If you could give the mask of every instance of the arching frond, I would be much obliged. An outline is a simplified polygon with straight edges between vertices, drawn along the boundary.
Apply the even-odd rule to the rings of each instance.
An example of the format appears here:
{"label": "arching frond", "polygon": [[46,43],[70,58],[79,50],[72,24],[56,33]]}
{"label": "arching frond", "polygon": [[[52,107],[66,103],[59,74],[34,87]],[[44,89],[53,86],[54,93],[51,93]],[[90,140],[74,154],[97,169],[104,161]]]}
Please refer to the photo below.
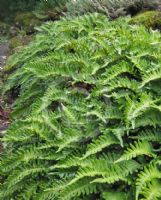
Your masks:
{"label": "arching frond", "polygon": [[123,154],[116,162],[120,162],[125,160],[129,160],[136,157],[140,155],[145,155],[150,156],[150,157],[154,155],[153,153],[153,149],[151,144],[145,140],[145,141],[140,142],[140,141],[133,143],[135,144],[130,144],[130,147],[125,150],[125,152]]}
{"label": "arching frond", "polygon": [[136,181],[136,199],[139,199],[139,194],[147,188],[147,184],[148,184],[154,180],[157,179],[161,178],[161,173],[157,167],[158,166],[152,165],[148,165],[150,166],[146,166],[143,171],[140,172]]}
{"label": "arching frond", "polygon": [[99,138],[95,140],[91,143],[90,144],[87,148],[87,153],[86,151],[85,155],[81,158],[84,159],[91,155],[99,152],[103,150],[102,149],[107,147],[113,144],[118,144],[118,140],[116,138],[111,132],[112,131],[104,131],[106,132],[102,135],[98,137]]}

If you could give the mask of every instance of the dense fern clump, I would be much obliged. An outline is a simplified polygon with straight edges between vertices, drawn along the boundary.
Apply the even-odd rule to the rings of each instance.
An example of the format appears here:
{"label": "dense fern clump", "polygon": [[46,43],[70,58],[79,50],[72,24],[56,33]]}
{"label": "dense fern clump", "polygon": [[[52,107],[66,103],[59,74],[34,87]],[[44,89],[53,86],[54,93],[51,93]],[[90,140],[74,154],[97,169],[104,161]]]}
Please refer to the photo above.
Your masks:
{"label": "dense fern clump", "polygon": [[69,1],[69,3],[67,3],[67,11],[68,9],[67,15],[71,16],[75,16],[85,14],[89,12],[91,13],[96,12],[102,13],[107,15],[107,16],[111,18],[115,18],[121,16],[126,15],[128,14],[133,15],[143,10],[149,10],[158,8],[158,7],[161,3],[161,1],[159,0],[114,0],[72,0],[74,1]]}
{"label": "dense fern clump", "polygon": [[104,15],[92,14],[72,19],[67,19],[43,25],[40,32],[34,42],[30,45],[17,57],[11,57],[14,61],[13,66],[19,66],[6,85],[5,92],[16,87],[19,91],[19,95],[15,103],[13,115],[14,121],[2,139],[4,144],[5,150],[1,158],[0,167],[1,184],[0,189],[0,199],[5,200],[55,200],[115,200],[161,200],[161,151],[160,147],[161,139],[161,65],[161,47],[160,43],[161,35],[158,31],[148,31],[142,26],[133,26],[128,24],[128,19],[119,19],[110,23]]}

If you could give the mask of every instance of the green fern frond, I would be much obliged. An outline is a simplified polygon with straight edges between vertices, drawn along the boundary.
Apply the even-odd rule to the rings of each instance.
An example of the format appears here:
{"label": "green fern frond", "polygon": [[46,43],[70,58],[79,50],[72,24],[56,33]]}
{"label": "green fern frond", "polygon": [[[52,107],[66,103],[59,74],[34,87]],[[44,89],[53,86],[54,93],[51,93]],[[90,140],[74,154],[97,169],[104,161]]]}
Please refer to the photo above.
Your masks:
{"label": "green fern frond", "polygon": [[[6,187],[4,184],[4,190],[2,187],[2,191],[5,190],[12,191],[8,193],[11,193],[13,191],[11,190],[16,190],[17,188],[17,184],[18,184],[26,177],[31,176],[35,174],[37,174],[41,172],[45,172],[47,170],[43,167],[35,167],[33,166],[32,168],[28,168],[16,170],[13,171],[13,173],[11,173],[8,177],[6,181]],[[5,195],[2,193],[4,192],[0,193],[0,197],[1,196]]]}
{"label": "green fern frond", "polygon": [[154,156],[152,145],[147,141],[145,140],[146,141],[142,141],[134,142],[134,144],[130,144],[130,147],[125,150],[125,151],[121,157],[116,161],[116,163],[119,162],[126,160],[129,160],[136,157],[140,155],[146,155],[152,157],[150,156]]}
{"label": "green fern frond", "polygon": [[147,188],[147,184],[156,179],[157,179],[161,178],[161,173],[157,167],[157,166],[151,164],[151,165],[145,167],[143,171],[140,172],[136,181],[136,199],[138,200],[139,198],[140,193]]}
{"label": "green fern frond", "polygon": [[103,196],[104,200],[110,200],[108,199],[113,200],[128,200],[128,195],[124,192],[120,192],[110,191],[112,192],[107,192],[103,193]]}
{"label": "green fern frond", "polygon": [[129,162],[122,163],[119,165],[114,165],[110,167],[107,169],[106,169],[105,173],[102,174],[103,177],[99,178],[95,178],[92,182],[97,183],[107,183],[111,184],[119,181],[123,181],[128,182],[127,176],[138,170],[139,166],[139,164],[134,161],[127,161]]}
{"label": "green fern frond", "polygon": [[93,183],[94,184],[90,184],[91,179],[90,178],[87,178],[80,180],[72,185],[70,186],[65,187],[61,192],[60,197],[62,200],[66,200],[70,199],[69,200],[76,196],[78,197],[82,195],[87,196],[90,194],[97,193],[98,188],[97,184]]}
{"label": "green fern frond", "polygon": [[101,82],[104,86],[105,85],[110,81],[114,79],[116,79],[114,78],[124,73],[134,74],[134,70],[133,66],[129,65],[130,64],[126,62],[122,62],[119,64],[115,65],[108,69],[106,71],[103,75],[105,76],[104,80],[101,80]]}
{"label": "green fern frond", "polygon": [[[93,166],[86,167],[79,170],[75,178],[70,182],[69,182],[68,186],[72,185],[82,179],[86,177],[92,177],[95,179],[91,180],[91,183],[107,183],[111,184],[116,182],[120,180],[125,180],[127,175],[135,171],[139,168],[139,164],[134,161],[129,161],[119,164],[111,165],[107,162],[99,160],[99,163],[98,163]],[[100,178],[96,178],[100,176],[102,177]],[[124,168],[124,172],[123,170]]]}
{"label": "green fern frond", "polygon": [[135,128],[135,119],[141,115],[147,110],[151,108],[153,105],[154,107],[154,101],[151,96],[145,93],[146,94],[141,94],[140,100],[139,102],[129,99],[127,99],[127,104],[126,108],[125,115],[127,122],[132,123],[133,128]]}
{"label": "green fern frond", "polygon": [[144,74],[142,83],[140,87],[142,88],[143,87],[147,84],[151,82],[152,81],[153,81],[157,80],[161,78],[161,69],[157,67],[156,67],[155,71],[153,68],[153,71],[148,72]]}
{"label": "green fern frond", "polygon": [[160,185],[161,183],[157,181],[152,181],[152,182],[147,184],[147,187],[140,193],[144,196],[143,200],[158,200],[161,196],[161,190]]}
{"label": "green fern frond", "polygon": [[128,89],[134,92],[138,89],[138,84],[136,80],[130,80],[126,78],[116,78],[118,79],[111,80],[108,84],[108,92],[112,92],[114,90],[121,89],[119,88]]}
{"label": "green fern frond", "polygon": [[161,140],[160,130],[155,130],[157,129],[147,130],[149,129],[142,131],[138,133],[137,132],[137,136],[130,136],[130,138],[140,140],[144,140],[142,141],[146,140],[147,141],[160,142]]}
{"label": "green fern frond", "polygon": [[103,149],[109,146],[114,144],[118,144],[118,140],[116,138],[111,132],[112,131],[105,131],[102,135],[97,138],[99,139],[94,140],[92,143],[91,142],[87,148],[87,150],[85,154],[82,158],[83,159],[84,159],[91,155],[99,152],[103,150],[101,149]]}

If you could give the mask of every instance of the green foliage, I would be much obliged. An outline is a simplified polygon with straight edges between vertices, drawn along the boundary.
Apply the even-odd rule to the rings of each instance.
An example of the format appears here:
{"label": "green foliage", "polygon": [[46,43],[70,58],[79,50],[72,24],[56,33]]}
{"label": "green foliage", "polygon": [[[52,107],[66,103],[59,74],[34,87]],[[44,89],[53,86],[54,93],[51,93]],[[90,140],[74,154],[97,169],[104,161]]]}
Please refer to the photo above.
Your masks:
{"label": "green foliage", "polygon": [[158,11],[147,11],[142,13],[141,13],[132,18],[130,22],[132,24],[142,24],[148,28],[152,28],[156,29],[157,28],[161,28],[161,13]]}
{"label": "green foliage", "polygon": [[137,13],[142,10],[147,10],[156,9],[160,3],[160,0],[152,0],[154,1],[148,0],[74,0],[76,1],[71,1],[68,3],[67,4],[67,11],[68,9],[67,15],[72,16],[85,14],[91,12],[97,12],[105,14],[109,17],[111,18],[115,18],[121,16],[126,15],[128,14],[133,15]]}
{"label": "green foliage", "polygon": [[42,15],[46,16],[46,19],[51,20],[56,20],[60,19],[60,18],[63,14],[64,13],[67,11],[66,7],[66,3],[70,1],[71,0],[41,0],[37,5],[35,8],[35,13],[39,16],[44,16]]}
{"label": "green foliage", "polygon": [[36,0],[13,0],[15,1],[11,0],[1,0],[0,13],[0,18],[2,19],[7,18],[7,20],[12,17],[12,15],[19,11],[19,12],[24,11],[31,11],[36,5],[38,1]]}
{"label": "green foliage", "polygon": [[12,37],[12,38],[8,40],[9,47],[10,49],[10,53],[13,52],[19,52],[22,47],[23,49],[23,46],[28,44],[32,40],[32,36],[28,35],[22,36],[24,35],[17,35],[19,36]]}
{"label": "green foliage", "polygon": [[47,11],[53,9],[58,9],[58,10],[62,7],[64,7],[69,0],[40,0],[40,1],[37,5],[36,9],[40,10],[41,11]]}
{"label": "green foliage", "polygon": [[[70,0],[13,0],[1,0],[0,15],[0,19],[4,20],[5,19],[11,21],[13,21],[14,17],[18,11],[18,13],[29,12],[32,16],[32,11],[39,12],[43,13],[49,10],[53,12],[51,13],[57,13],[58,15],[58,10],[61,14],[62,13],[66,3],[67,2]],[[25,15],[24,17],[26,17]],[[33,20],[33,17],[32,18]]]}
{"label": "green foliage", "polygon": [[34,30],[35,26],[40,25],[41,21],[42,20],[40,20],[31,12],[25,12],[21,13],[17,13],[14,20],[16,24],[17,24],[27,33],[32,33]]}
{"label": "green foliage", "polygon": [[110,200],[108,199],[113,200],[128,200],[128,197],[126,193],[125,192],[121,192],[111,191],[112,192],[107,192],[103,194],[103,196],[105,200]]}
{"label": "green foliage", "polygon": [[9,45],[10,49],[14,49],[18,47],[23,45],[21,38],[17,37],[14,37],[9,40]]}
{"label": "green foliage", "polygon": [[72,19],[63,19],[54,23],[49,22],[42,26],[34,41],[21,52],[11,57],[7,67],[15,69],[15,73],[11,75],[4,88],[4,93],[14,88],[20,91],[14,106],[12,116],[14,121],[2,139],[5,149],[1,158],[0,167],[1,184],[0,189],[0,199],[4,200],[17,199],[32,200],[83,200],[103,199],[118,200],[161,200],[161,158],[160,153],[161,133],[161,86],[161,48],[160,44],[161,34],[156,31],[148,30],[144,26],[129,25],[129,19],[122,18],[111,22],[104,15],[92,14]]}
{"label": "green foliage", "polygon": [[0,21],[0,36],[2,37],[3,36],[7,36],[9,31],[9,25],[5,23]]}

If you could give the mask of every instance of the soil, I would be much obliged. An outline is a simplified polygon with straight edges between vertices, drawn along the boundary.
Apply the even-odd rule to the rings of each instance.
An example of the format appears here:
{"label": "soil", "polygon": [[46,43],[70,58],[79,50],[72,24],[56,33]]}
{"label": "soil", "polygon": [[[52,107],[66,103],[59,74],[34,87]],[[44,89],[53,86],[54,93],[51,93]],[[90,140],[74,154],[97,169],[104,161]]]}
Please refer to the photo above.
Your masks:
{"label": "soil", "polygon": [[9,117],[11,110],[8,108],[2,105],[4,105],[4,99],[3,101],[2,97],[0,97],[0,133],[2,133],[5,129],[6,131],[7,126],[8,128],[9,122]]}
{"label": "soil", "polygon": [[5,62],[9,53],[9,45],[6,41],[5,43],[0,44],[0,70],[2,70],[4,65],[5,65]]}
{"label": "soil", "polygon": [[[6,106],[5,102],[2,96],[0,94],[0,137],[1,137],[3,133],[7,128],[8,127],[10,122],[9,121],[9,117],[11,110],[7,107],[9,106]],[[9,54],[9,46],[7,42],[6,42],[2,44],[0,44],[0,75],[1,75],[3,68],[5,64],[7,58]],[[0,144],[0,151],[1,153],[3,148],[1,142]],[[2,81],[0,77],[0,86],[2,83]]]}

